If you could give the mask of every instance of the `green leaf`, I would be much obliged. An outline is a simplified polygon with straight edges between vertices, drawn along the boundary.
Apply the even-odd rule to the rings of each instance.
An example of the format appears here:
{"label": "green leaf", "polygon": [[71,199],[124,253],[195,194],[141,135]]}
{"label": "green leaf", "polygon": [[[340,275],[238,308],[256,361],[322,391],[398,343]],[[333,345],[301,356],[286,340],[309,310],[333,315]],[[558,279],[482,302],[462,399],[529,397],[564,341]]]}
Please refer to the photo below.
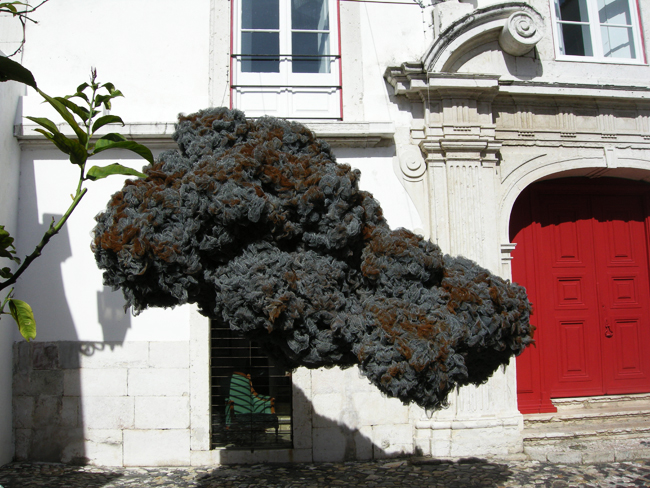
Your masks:
{"label": "green leaf", "polygon": [[87,135],[79,126],[73,116],[69,111],[64,104],[46,94],[37,88],[37,90],[41,95],[62,117],[72,128],[77,136],[81,144],[84,145],[87,143]]}
{"label": "green leaf", "polygon": [[14,247],[13,246],[13,242],[15,240],[11,237],[9,232],[5,230],[4,226],[0,224],[0,248],[6,248],[10,246]]}
{"label": "green leaf", "polygon": [[125,124],[119,116],[111,115],[105,115],[96,120],[92,127],[92,131],[93,133],[103,126],[108,124],[115,123],[120,123],[123,127]]}
{"label": "green leaf", "polygon": [[16,263],[20,263],[20,258],[13,256],[16,252],[13,242],[14,242],[14,238],[10,236],[9,232],[5,230],[4,226],[0,224],[0,257],[10,259]]}
{"label": "green leaf", "polygon": [[87,82],[84,82],[77,87],[76,91],[76,95],[78,95],[80,94],[86,89],[90,86]]}
{"label": "green leaf", "polygon": [[13,261],[17,263],[20,263],[20,259],[14,256],[15,252],[15,250],[13,250],[13,245],[11,246],[12,250],[7,250],[6,248],[2,249],[0,249],[0,257],[3,258],[11,259]]}
{"label": "green leaf", "polygon": [[60,133],[51,134],[41,129],[35,129],[33,130],[42,134],[56,145],[57,148],[70,156],[70,161],[74,164],[81,165],[87,160],[88,154],[86,150],[78,141],[72,140]]}
{"label": "green leaf", "polygon": [[60,133],[55,123],[46,118],[40,118],[28,116],[26,116],[26,118],[44,127],[53,134]]}
{"label": "green leaf", "polygon": [[0,277],[7,279],[11,278],[13,275],[10,268],[6,267],[0,269]]}
{"label": "green leaf", "polygon": [[55,134],[51,133],[39,128],[35,128],[34,131],[40,133],[56,145],[57,148],[66,154],[69,154],[69,149],[65,143],[60,140],[55,139]]}
{"label": "green leaf", "polygon": [[72,95],[67,95],[63,98],[69,99],[77,97],[82,99],[87,103],[89,103],[89,100],[85,93],[81,92],[78,92]]}
{"label": "green leaf", "polygon": [[56,97],[54,98],[64,105],[70,110],[78,116],[85,122],[89,117],[89,113],[88,109],[86,109],[75,104],[75,103],[64,97]]}
{"label": "green leaf", "polygon": [[114,141],[116,142],[121,141],[127,141],[126,137],[118,133],[108,133],[100,138],[98,141]]}
{"label": "green leaf", "polygon": [[117,163],[115,163],[104,167],[94,166],[88,171],[87,178],[93,181],[107,177],[111,175],[128,175],[137,176],[140,178],[146,178],[147,175],[138,171],[121,165]]}
{"label": "green leaf", "polygon": [[17,10],[15,6],[14,6],[10,3],[6,3],[4,4],[0,4],[0,8],[5,8],[15,15],[17,12]]}
{"label": "green leaf", "polygon": [[0,56],[0,82],[15,81],[22,83],[37,89],[37,84],[31,72],[20,64],[4,56]]}
{"label": "green leaf", "polygon": [[26,302],[15,299],[9,299],[9,306],[10,312],[17,324],[21,334],[28,342],[36,337],[36,325],[32,309]]}
{"label": "green leaf", "polygon": [[3,9],[7,9],[3,11],[8,11],[14,16],[18,15],[18,11],[15,6],[17,5],[20,6],[28,6],[28,4],[23,2],[18,1],[14,1],[12,2],[4,2],[0,3],[0,13],[1,11],[2,13]]}
{"label": "green leaf", "polygon": [[99,95],[95,97],[96,102],[96,106],[103,104],[106,109],[111,109],[111,104],[110,100],[117,97],[124,97],[120,90],[111,90],[108,95]]}
{"label": "green leaf", "polygon": [[[104,137],[98,140],[92,154],[96,154],[105,150],[112,149],[126,149],[134,152],[145,159],[152,164],[154,163],[154,159],[152,153],[147,147],[132,141],[128,141],[124,140],[116,141],[107,140],[105,135]],[[109,135],[115,135],[114,133]]]}

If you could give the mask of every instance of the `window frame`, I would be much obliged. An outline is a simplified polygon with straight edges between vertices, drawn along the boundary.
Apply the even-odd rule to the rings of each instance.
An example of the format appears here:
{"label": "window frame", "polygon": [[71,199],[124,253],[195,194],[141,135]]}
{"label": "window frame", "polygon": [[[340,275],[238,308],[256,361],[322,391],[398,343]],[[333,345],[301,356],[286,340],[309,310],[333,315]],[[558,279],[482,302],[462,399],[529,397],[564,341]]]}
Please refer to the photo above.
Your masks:
{"label": "window frame", "polygon": [[597,0],[585,0],[589,19],[588,23],[593,52],[592,56],[568,55],[562,53],[561,48],[563,43],[559,26],[563,23],[578,25],[580,23],[559,20],[556,14],[556,7],[558,0],[550,0],[549,4],[551,16],[553,37],[555,52],[555,59],[559,61],[584,62],[610,64],[647,65],[644,37],[640,19],[640,9],[638,0],[627,0],[630,11],[632,34],[636,58],[605,57],[603,53],[603,46],[601,32],[601,25],[598,13]]}
{"label": "window frame", "polygon": [[230,108],[238,108],[240,98],[247,89],[255,91],[263,98],[298,95],[325,94],[336,97],[336,110],[329,110],[328,115],[296,116],[290,104],[283,110],[279,110],[277,114],[272,111],[268,114],[293,119],[332,119],[341,120],[343,112],[342,101],[341,47],[340,28],[340,0],[327,0],[329,20],[329,55],[329,73],[292,73],[292,53],[291,45],[293,32],[318,32],[314,30],[291,29],[291,0],[279,0],[279,48],[280,68],[279,72],[243,72],[242,67],[242,32],[250,29],[242,29],[242,0],[231,0],[230,73]]}

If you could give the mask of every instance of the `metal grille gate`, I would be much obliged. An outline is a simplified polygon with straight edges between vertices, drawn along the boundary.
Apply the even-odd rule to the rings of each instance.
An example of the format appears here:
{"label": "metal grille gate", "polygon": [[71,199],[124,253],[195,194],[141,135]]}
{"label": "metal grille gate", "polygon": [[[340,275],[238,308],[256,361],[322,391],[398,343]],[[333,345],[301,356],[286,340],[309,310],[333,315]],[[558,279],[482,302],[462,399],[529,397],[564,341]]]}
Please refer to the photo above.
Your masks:
{"label": "metal grille gate", "polygon": [[257,344],[233,333],[227,325],[214,320],[211,324],[211,395],[212,429],[211,442],[212,448],[252,449],[292,448],[292,387],[291,374],[276,366]]}

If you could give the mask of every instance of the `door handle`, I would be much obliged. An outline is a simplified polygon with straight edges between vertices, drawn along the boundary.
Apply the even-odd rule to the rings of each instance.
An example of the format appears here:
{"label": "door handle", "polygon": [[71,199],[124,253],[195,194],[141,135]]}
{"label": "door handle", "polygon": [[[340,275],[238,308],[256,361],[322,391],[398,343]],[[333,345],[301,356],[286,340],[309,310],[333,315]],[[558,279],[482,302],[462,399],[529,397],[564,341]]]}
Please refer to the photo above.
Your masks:
{"label": "door handle", "polygon": [[613,332],[609,324],[609,321],[607,317],[605,320],[605,337],[610,338],[613,336]]}

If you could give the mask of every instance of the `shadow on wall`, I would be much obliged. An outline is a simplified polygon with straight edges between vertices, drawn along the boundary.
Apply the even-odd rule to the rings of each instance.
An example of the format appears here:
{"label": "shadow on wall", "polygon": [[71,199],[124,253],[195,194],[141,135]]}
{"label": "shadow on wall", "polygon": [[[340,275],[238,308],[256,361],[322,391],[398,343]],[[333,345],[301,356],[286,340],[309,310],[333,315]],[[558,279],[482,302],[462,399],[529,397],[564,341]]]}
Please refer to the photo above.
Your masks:
{"label": "shadow on wall", "polygon": [[86,445],[90,440],[85,438],[84,433],[81,383],[80,372],[84,357],[92,356],[107,347],[114,348],[120,343],[106,343],[67,341],[53,342],[30,342],[22,341],[14,343],[13,386],[13,420],[15,436],[15,461],[26,461],[58,462],[71,464],[84,465],[88,463]]}
{"label": "shadow on wall", "polygon": [[97,292],[97,300],[98,320],[102,328],[104,341],[121,344],[124,342],[127,332],[131,327],[131,314],[124,308],[125,302],[121,293],[112,291],[110,287],[104,286],[102,291]]}
{"label": "shadow on wall", "polygon": [[[102,327],[105,341],[115,341],[109,344],[101,342],[80,342],[65,292],[62,264],[73,255],[68,227],[64,226],[45,248],[41,257],[35,261],[25,275],[27,281],[19,282],[17,295],[27,301],[33,307],[40,332],[66,341],[26,343],[23,339],[13,345],[13,422],[16,460],[23,460],[85,464],[88,458],[84,433],[80,369],[83,359],[108,346],[112,349],[123,343],[127,331],[131,325],[130,315],[123,313],[124,300],[118,301],[121,295],[106,288],[97,294],[98,320]],[[24,255],[30,253],[49,226],[52,219],[59,220],[61,215],[43,214],[43,224],[39,223],[36,189],[35,162],[40,157],[51,160],[51,152],[34,151],[31,162],[24,162],[21,167],[21,224],[19,245],[24,247],[18,251]]]}
{"label": "shadow on wall", "polygon": [[[316,413],[310,400],[301,389],[294,386],[293,401],[293,449],[288,450],[288,456],[282,455],[280,451],[265,450],[226,448],[220,452],[220,461],[224,464],[236,464],[243,463],[250,464],[262,462],[341,462],[380,459],[421,455],[420,451],[390,449],[390,445],[378,446],[366,435],[359,430]],[[261,435],[275,436],[271,428]],[[333,404],[333,414],[344,413],[337,410]],[[363,429],[372,430],[372,426],[367,426]]]}
{"label": "shadow on wall", "polygon": [[515,57],[504,52],[503,55],[507,69],[512,76],[520,80],[531,80],[543,76],[543,67],[537,48],[533,48],[530,52],[524,55]]}

